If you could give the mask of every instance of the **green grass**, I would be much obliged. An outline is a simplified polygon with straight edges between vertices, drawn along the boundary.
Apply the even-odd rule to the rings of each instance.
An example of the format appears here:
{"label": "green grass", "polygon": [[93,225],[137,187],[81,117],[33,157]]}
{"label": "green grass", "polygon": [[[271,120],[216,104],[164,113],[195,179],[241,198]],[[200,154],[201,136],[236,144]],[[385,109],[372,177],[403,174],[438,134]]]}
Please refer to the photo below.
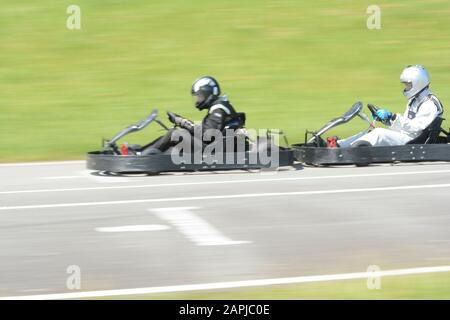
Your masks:
{"label": "green grass", "polygon": [[[342,113],[356,100],[375,103],[397,112],[403,111],[405,103],[399,82],[399,74],[406,64],[421,63],[428,67],[432,77],[432,88],[445,104],[450,100],[450,2],[446,0],[377,1],[382,11],[382,30],[368,30],[366,9],[373,1],[363,0],[345,1],[249,0],[245,1],[175,0],[134,0],[124,1],[76,0],[82,11],[82,29],[76,32],[66,29],[66,8],[74,1],[24,0],[3,2],[0,8],[0,60],[2,65],[0,75],[0,125],[1,143],[0,162],[83,158],[86,151],[98,148],[101,137],[109,137],[125,126],[145,116],[155,105],[162,110],[171,110],[198,121],[203,115],[193,109],[189,92],[192,81],[200,75],[208,74],[217,77],[236,108],[248,114],[248,128],[283,128],[292,143],[302,141],[305,128],[315,129],[329,119]],[[365,127],[361,121],[355,120],[352,124],[337,129],[335,133],[343,137]],[[136,135],[136,142],[148,140],[158,133],[155,129]]]}
{"label": "green grass", "polygon": [[167,300],[171,299],[182,300],[245,300],[249,299],[253,300],[294,299],[407,299],[450,299],[450,277],[448,273],[433,274],[410,276],[386,277],[382,278],[380,289],[368,290],[366,280],[353,280],[312,283],[244,289],[239,289],[219,291],[208,291],[188,293],[145,295],[131,296],[111,297],[108,299],[162,299]]}

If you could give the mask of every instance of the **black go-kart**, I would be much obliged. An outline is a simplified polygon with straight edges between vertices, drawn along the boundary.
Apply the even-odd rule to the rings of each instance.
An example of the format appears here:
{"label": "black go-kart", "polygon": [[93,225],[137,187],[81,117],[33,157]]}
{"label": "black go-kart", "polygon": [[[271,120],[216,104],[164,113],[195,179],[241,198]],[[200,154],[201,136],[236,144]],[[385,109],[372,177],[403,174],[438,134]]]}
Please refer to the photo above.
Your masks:
{"label": "black go-kart", "polygon": [[[152,150],[152,144],[159,139],[145,146],[124,144],[118,145],[118,141],[131,133],[140,131],[152,123],[157,123],[165,130],[170,130],[158,117],[158,110],[154,109],[148,117],[136,124],[127,127],[112,138],[108,140],[103,139],[101,151],[87,152],[87,168],[106,174],[119,174],[138,173],[157,174],[162,172],[195,171],[237,170],[264,169],[274,169],[285,166],[292,166],[294,161],[292,149],[287,146],[287,140],[281,132],[266,131],[266,135],[257,137],[253,139],[248,135],[245,127],[245,114],[240,112],[235,120],[240,123],[231,136],[229,130],[225,130],[222,145],[227,147],[219,148],[205,154],[205,145],[201,148],[200,153],[195,153],[194,149],[188,150],[174,150],[175,146],[163,152],[156,149]],[[274,142],[277,134],[283,136],[287,147],[281,147]],[[243,141],[242,148],[235,147]]]}
{"label": "black go-kart", "polygon": [[[343,116],[333,119],[317,131],[306,131],[305,136],[305,144],[293,144],[294,157],[297,161],[309,165],[319,166],[334,165],[346,165],[353,164],[359,166],[363,166],[376,163],[414,162],[437,161],[450,161],[450,134],[441,127],[444,119],[440,117],[436,118],[419,136],[405,145],[393,146],[371,146],[362,141],[355,144],[354,146],[346,148],[334,147],[329,147],[327,143],[321,136],[331,129],[348,122],[357,116],[369,124],[368,132],[374,128],[373,122],[369,118],[362,110],[364,105],[360,102],[356,102]],[[374,116],[378,109],[375,105],[367,104],[370,111]]]}

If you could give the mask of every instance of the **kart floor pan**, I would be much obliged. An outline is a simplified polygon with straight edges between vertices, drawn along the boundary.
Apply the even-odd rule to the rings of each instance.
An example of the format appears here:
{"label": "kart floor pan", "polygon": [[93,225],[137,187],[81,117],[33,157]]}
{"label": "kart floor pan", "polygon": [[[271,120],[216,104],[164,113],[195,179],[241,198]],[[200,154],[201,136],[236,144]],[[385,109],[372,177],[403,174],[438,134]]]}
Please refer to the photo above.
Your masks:
{"label": "kart floor pan", "polygon": [[[162,154],[142,156],[134,156],[132,155],[124,156],[109,154],[99,151],[96,151],[87,153],[87,168],[91,170],[119,173],[137,173],[141,172],[154,173],[164,172],[187,171],[208,171],[223,170],[246,169],[251,169],[270,168],[271,164],[264,164],[260,162],[259,158],[247,151],[245,155],[245,160],[243,164],[236,163],[234,164],[222,164],[218,163],[214,164],[208,164],[205,162],[194,164],[174,164],[170,154]],[[278,167],[285,166],[289,166],[293,165],[294,159],[292,149],[281,149],[279,153],[279,163]],[[254,159],[254,157],[259,160],[255,163],[250,163],[249,159]]]}
{"label": "kart floor pan", "polygon": [[366,165],[373,163],[413,162],[432,161],[450,161],[450,144],[433,144],[394,146],[372,147],[338,148],[312,147],[308,147],[303,144],[297,144],[292,146],[294,154],[294,159],[302,163],[316,165],[343,165],[347,164]]}

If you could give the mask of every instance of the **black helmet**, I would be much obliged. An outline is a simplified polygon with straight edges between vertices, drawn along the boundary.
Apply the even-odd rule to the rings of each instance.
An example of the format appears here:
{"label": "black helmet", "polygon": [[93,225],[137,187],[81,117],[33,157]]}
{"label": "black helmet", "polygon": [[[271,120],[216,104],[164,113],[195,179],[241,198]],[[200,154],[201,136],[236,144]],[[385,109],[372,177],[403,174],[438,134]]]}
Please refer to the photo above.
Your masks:
{"label": "black helmet", "polygon": [[212,77],[208,76],[205,76],[198,79],[193,83],[191,91],[192,96],[196,97],[195,103],[195,107],[201,110],[210,107],[213,102],[219,97],[221,92],[218,82]]}

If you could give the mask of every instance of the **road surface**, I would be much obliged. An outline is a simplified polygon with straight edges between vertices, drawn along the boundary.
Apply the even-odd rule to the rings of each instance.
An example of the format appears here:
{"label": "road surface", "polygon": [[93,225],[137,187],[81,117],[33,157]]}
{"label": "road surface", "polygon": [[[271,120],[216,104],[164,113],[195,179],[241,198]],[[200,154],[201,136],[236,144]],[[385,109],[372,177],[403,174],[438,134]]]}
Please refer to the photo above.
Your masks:
{"label": "road surface", "polygon": [[85,169],[84,161],[34,164],[0,164],[0,297],[73,292],[66,286],[74,266],[80,270],[82,291],[104,290],[177,285],[341,273],[365,271],[370,265],[378,265],[382,270],[389,269],[450,265],[450,163],[381,165],[359,168],[350,166],[334,168],[297,167],[275,172],[234,172],[168,174],[153,176],[110,177],[93,174]]}

